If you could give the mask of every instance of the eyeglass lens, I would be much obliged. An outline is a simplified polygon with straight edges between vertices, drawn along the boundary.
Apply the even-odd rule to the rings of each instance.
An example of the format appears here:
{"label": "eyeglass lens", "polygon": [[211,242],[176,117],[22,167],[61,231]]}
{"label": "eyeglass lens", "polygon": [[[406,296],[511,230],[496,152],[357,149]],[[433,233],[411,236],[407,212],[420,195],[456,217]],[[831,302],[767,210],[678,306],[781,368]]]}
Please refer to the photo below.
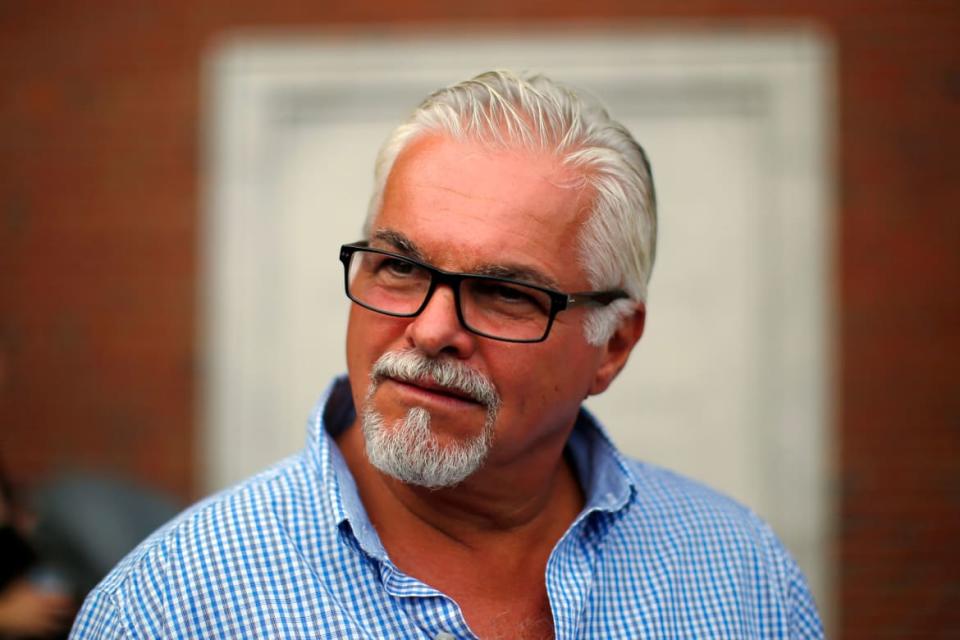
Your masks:
{"label": "eyeglass lens", "polygon": [[[466,277],[461,280],[459,296],[463,321],[472,330],[489,336],[511,340],[536,340],[543,336],[549,323],[551,304],[549,295],[538,289],[494,278],[480,277]],[[432,275],[430,271],[415,263],[400,258],[357,249],[350,259],[347,279],[349,296],[369,308],[388,314],[401,315],[415,314],[422,307],[430,289]]]}

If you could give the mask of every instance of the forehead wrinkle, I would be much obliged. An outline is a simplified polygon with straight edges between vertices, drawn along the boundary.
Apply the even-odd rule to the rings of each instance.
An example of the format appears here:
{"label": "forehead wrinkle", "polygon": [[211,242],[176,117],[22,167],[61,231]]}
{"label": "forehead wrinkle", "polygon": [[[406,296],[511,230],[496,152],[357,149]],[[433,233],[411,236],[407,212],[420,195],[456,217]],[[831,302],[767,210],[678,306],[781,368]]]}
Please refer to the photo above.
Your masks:
{"label": "forehead wrinkle", "polygon": [[494,197],[485,195],[481,193],[468,193],[448,186],[429,184],[419,185],[421,188],[450,193],[461,197],[465,199],[490,202],[497,202],[500,200]]}

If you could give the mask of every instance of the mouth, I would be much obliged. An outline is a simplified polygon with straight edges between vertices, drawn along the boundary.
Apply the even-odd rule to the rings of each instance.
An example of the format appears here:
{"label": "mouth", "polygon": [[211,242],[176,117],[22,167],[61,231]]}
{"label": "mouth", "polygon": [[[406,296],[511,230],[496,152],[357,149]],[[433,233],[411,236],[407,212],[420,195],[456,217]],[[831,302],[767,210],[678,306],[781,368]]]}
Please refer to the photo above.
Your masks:
{"label": "mouth", "polygon": [[436,400],[444,400],[459,403],[466,403],[476,406],[483,406],[476,399],[459,390],[439,385],[428,378],[422,378],[414,381],[390,377],[384,379],[393,383],[405,392],[422,396],[426,396]]}

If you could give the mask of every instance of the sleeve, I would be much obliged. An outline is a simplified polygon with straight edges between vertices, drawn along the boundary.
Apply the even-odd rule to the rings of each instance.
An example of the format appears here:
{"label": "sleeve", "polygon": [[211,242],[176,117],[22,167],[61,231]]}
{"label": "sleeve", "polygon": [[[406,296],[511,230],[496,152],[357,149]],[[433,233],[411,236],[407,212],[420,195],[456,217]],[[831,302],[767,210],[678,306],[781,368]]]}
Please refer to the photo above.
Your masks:
{"label": "sleeve", "polygon": [[824,639],[824,632],[817,608],[804,576],[794,561],[784,549],[785,558],[787,565],[786,577],[787,581],[787,590],[789,637],[799,639]]}
{"label": "sleeve", "polygon": [[792,640],[822,640],[825,634],[816,604],[805,577],[791,554],[768,524],[751,512],[751,516],[760,527],[761,535],[771,570],[771,576],[775,576],[776,586],[782,605],[782,617],[778,616],[776,624],[773,628],[768,629],[769,635],[788,638]]}
{"label": "sleeve", "polygon": [[99,640],[116,639],[123,639],[129,637],[121,617],[119,609],[113,598],[106,592],[95,590],[88,596],[75,621],[68,640],[80,640],[95,639]]}

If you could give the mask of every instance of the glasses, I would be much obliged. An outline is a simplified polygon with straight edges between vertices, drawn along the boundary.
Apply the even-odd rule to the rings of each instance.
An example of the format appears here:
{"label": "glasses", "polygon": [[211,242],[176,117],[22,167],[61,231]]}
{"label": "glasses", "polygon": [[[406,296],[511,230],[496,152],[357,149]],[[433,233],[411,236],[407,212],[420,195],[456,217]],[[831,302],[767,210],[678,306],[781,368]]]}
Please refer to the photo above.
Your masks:
{"label": "glasses", "polygon": [[453,292],[459,321],[464,328],[478,335],[507,342],[532,343],[546,340],[557,313],[580,306],[604,306],[629,296],[622,290],[566,293],[511,279],[476,274],[447,272],[409,257],[369,247],[367,241],[343,245],[340,250],[340,261],[344,264],[346,293],[351,300],[368,309],[393,317],[414,317],[424,311],[438,285],[448,285]]}

